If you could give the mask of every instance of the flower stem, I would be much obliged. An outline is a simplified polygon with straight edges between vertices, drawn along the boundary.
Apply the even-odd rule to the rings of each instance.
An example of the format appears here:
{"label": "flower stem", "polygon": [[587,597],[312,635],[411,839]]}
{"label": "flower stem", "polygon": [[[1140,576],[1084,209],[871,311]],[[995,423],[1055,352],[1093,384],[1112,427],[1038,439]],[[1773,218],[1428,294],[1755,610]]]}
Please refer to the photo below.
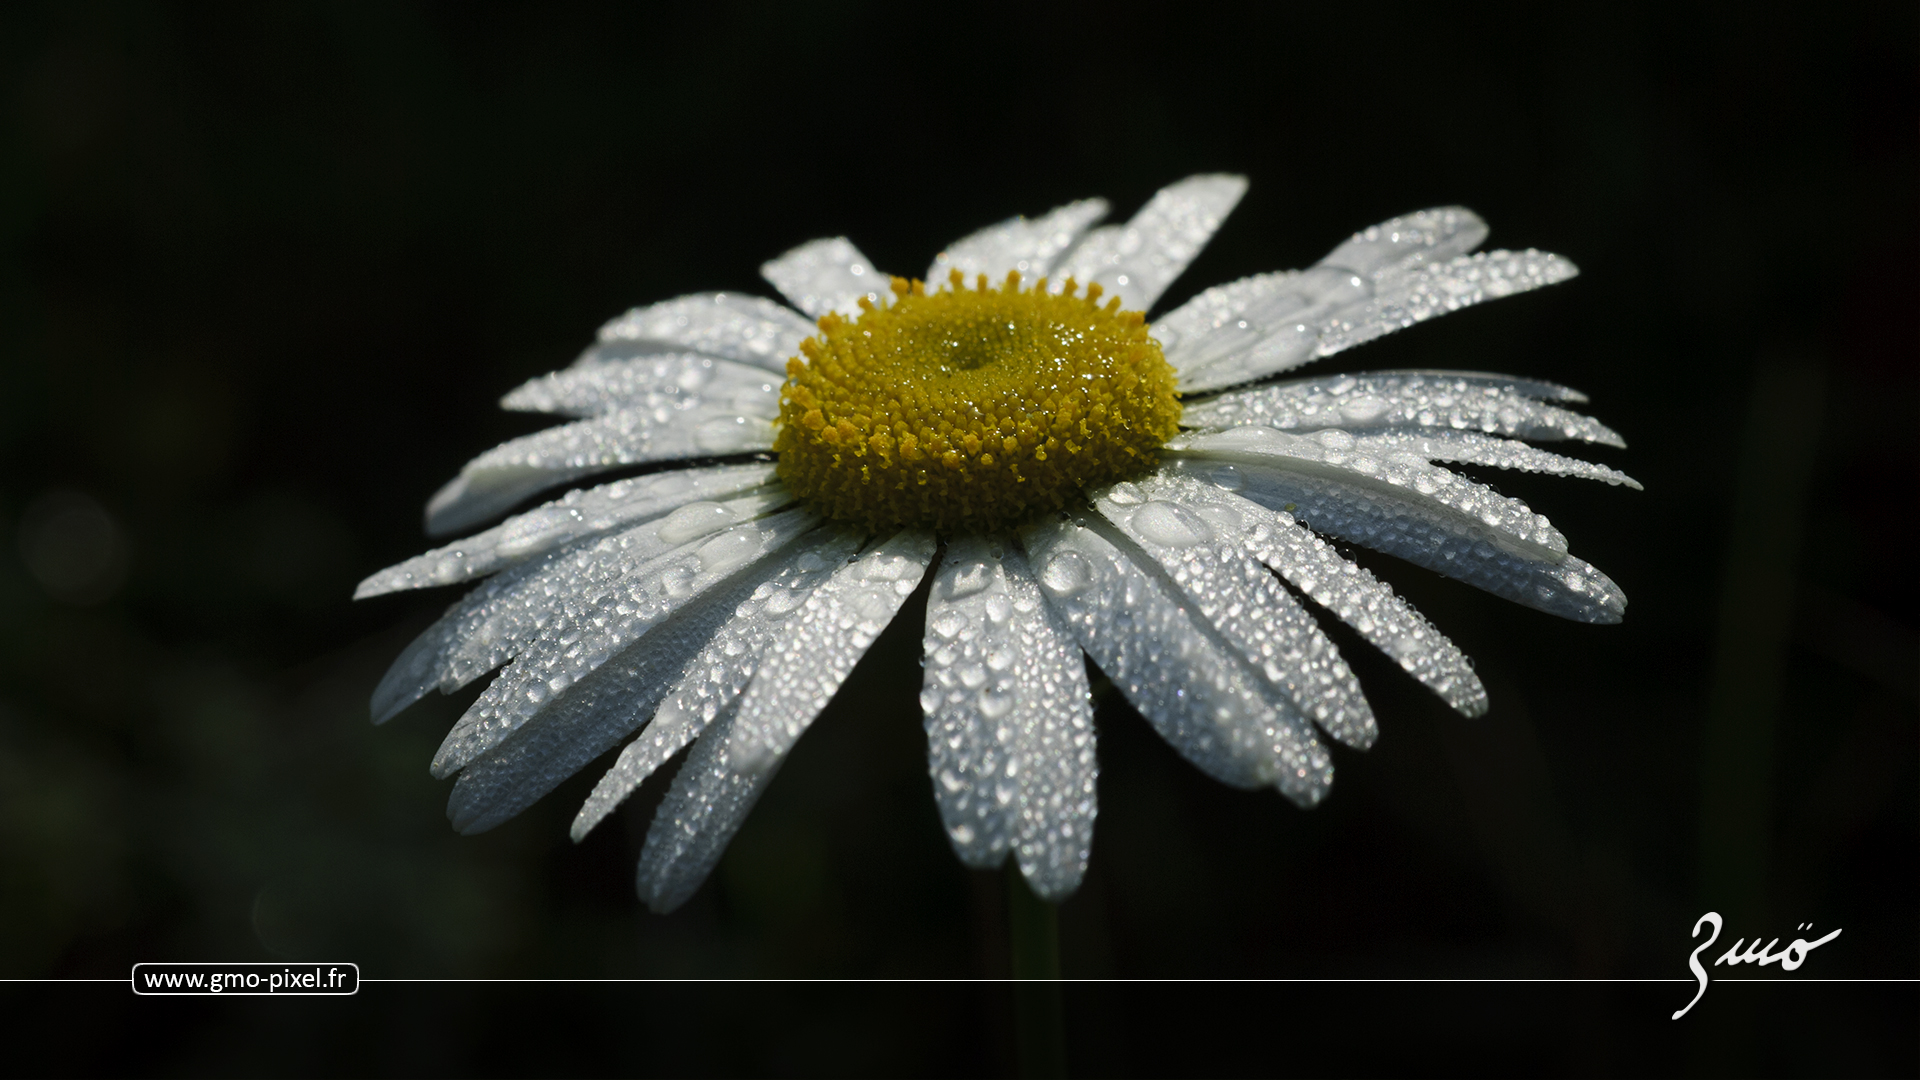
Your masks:
{"label": "flower stem", "polygon": [[1006,864],[1018,1061],[1022,1078],[1066,1077],[1066,1057],[1060,973],[1057,908],[1032,893],[1013,859]]}

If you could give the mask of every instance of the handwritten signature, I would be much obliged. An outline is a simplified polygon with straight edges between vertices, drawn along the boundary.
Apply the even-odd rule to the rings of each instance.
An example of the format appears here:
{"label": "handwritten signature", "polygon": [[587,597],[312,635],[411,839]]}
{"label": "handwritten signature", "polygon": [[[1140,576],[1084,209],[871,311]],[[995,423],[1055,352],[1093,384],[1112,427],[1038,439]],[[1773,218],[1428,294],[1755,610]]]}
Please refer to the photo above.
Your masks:
{"label": "handwritten signature", "polygon": [[[1753,963],[1764,966],[1778,962],[1784,971],[1795,971],[1802,965],[1812,950],[1837,938],[1842,931],[1837,929],[1813,942],[1797,937],[1778,953],[1771,951],[1779,942],[1778,937],[1761,948],[1758,937],[1742,951],[1747,939],[1741,938],[1714,962],[1714,966]],[[1688,965],[1699,984],[1695,997],[1686,1006],[1673,1014],[1672,1019],[1677,1020],[1686,1014],[1703,996],[1709,981],[1708,974],[1698,959],[1719,937],[1723,927],[1722,917],[1716,912],[1707,912],[1697,921],[1690,936],[1697,939],[1703,927],[1711,924],[1713,934],[1690,954]],[[1806,932],[1812,923],[1803,923],[1796,929]]]}

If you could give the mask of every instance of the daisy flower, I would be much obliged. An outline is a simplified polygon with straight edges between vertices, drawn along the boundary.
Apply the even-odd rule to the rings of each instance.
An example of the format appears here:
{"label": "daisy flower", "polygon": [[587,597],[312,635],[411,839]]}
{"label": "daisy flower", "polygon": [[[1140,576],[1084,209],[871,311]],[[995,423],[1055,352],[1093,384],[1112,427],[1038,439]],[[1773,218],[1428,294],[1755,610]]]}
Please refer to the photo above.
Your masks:
{"label": "daisy flower", "polygon": [[690,744],[644,843],[637,888],[653,909],[669,912],[698,889],[791,748],[912,594],[927,584],[922,694],[933,792],[954,850],[969,867],[996,867],[1011,854],[1037,895],[1055,901],[1074,891],[1085,871],[1096,810],[1097,760],[1084,652],[1181,756],[1222,782],[1316,805],[1334,778],[1324,737],[1365,749],[1378,729],[1358,682],[1307,606],[1337,616],[1461,714],[1483,713],[1487,694],[1463,653],[1384,583],[1337,552],[1328,537],[1377,550],[1543,611],[1586,622],[1618,622],[1626,599],[1610,579],[1575,557],[1544,515],[1438,464],[1459,463],[1635,483],[1617,471],[1536,448],[1521,440],[1624,444],[1613,431],[1567,407],[1586,399],[1557,384],[1483,373],[1402,369],[1273,382],[1270,377],[1443,313],[1572,277],[1572,263],[1536,250],[1474,253],[1488,227],[1464,208],[1423,210],[1361,231],[1310,269],[1258,275],[1210,289],[1149,324],[1145,316],[1244,194],[1244,178],[1205,174],[1164,188],[1125,224],[1099,226],[1108,204],[1093,198],[979,230],[937,254],[923,282],[885,276],[844,237],[809,242],[764,265],[761,273],[793,307],[735,293],[695,294],[636,309],[608,323],[574,365],[514,389],[502,406],[576,418],[480,454],[427,504],[428,532],[449,535],[482,524],[538,492],[613,469],[654,469],[562,497],[367,578],[356,597],[484,579],[404,652],[373,694],[376,723],[425,695],[499,672],[447,736],[431,766],[435,777],[456,776],[448,814],[464,834],[496,827],[626,740],[572,826],[577,840]]}

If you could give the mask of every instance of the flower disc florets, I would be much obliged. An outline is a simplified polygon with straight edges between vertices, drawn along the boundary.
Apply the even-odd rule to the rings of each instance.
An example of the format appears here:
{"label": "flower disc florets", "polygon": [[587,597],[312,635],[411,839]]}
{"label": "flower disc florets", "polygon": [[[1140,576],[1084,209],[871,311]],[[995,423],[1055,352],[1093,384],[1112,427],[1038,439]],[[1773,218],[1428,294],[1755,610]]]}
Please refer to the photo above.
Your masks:
{"label": "flower disc florets", "polygon": [[983,274],[969,290],[956,270],[949,289],[930,293],[921,282],[893,279],[894,302],[883,308],[863,299],[856,320],[828,314],[788,366],[775,449],[780,453],[778,472],[795,493],[830,517],[880,530],[919,526],[944,532],[1006,528],[1068,504],[1084,487],[1137,475],[1157,460],[1156,450],[1177,431],[1181,411],[1173,373],[1140,312],[1121,311],[1117,296],[1102,306],[1100,285],[1049,293],[1045,280],[1026,290],[1015,272],[995,289]]}

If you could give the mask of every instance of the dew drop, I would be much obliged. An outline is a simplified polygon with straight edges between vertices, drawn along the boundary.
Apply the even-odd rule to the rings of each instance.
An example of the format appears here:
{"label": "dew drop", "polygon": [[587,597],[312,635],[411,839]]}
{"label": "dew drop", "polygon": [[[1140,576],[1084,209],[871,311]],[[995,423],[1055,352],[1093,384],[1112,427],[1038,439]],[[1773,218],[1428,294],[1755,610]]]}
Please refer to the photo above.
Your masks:
{"label": "dew drop", "polygon": [[987,617],[995,624],[1003,623],[1010,617],[1013,608],[1012,601],[1003,592],[988,598],[984,605]]}
{"label": "dew drop", "polygon": [[1375,420],[1389,408],[1389,402],[1379,397],[1369,394],[1358,394],[1341,403],[1340,410],[1343,416],[1351,422],[1364,424]]}
{"label": "dew drop", "polygon": [[889,589],[868,587],[855,592],[849,598],[849,606],[864,620],[871,622],[884,622],[889,620],[895,609]]}
{"label": "dew drop", "polygon": [[695,573],[692,568],[685,566],[677,566],[662,574],[661,579],[662,587],[669,597],[680,599],[691,594]]}
{"label": "dew drop", "polygon": [[1074,550],[1054,554],[1041,573],[1041,583],[1052,594],[1059,597],[1071,597],[1086,589],[1093,581],[1093,568],[1084,556]]}
{"label": "dew drop", "polygon": [[655,531],[661,542],[677,545],[738,522],[737,516],[731,509],[717,502],[703,501],[681,506],[663,519]]}
{"label": "dew drop", "polygon": [[950,580],[951,584],[947,594],[950,599],[958,599],[973,595],[985,589],[992,580],[992,569],[986,562],[975,562],[959,568]]}
{"label": "dew drop", "polygon": [[708,420],[700,425],[695,431],[695,442],[699,449],[714,453],[724,453],[753,448],[751,444],[756,441],[752,436],[761,435],[760,425],[752,425],[753,431],[748,431],[749,427],[744,418],[721,417]]}
{"label": "dew drop", "polygon": [[502,530],[501,538],[496,547],[496,553],[503,558],[518,558],[538,550],[553,535],[572,522],[572,517],[566,510],[544,509],[528,513],[510,521]]}
{"label": "dew drop", "polygon": [[702,569],[708,572],[721,573],[734,569],[748,561],[758,550],[761,538],[754,529],[739,529],[720,534],[701,546],[697,553]]}
{"label": "dew drop", "polygon": [[1241,531],[1246,524],[1240,513],[1229,507],[1216,505],[1203,505],[1195,509],[1195,513],[1210,524],[1216,534],[1232,534]]}
{"label": "dew drop", "polygon": [[1130,523],[1133,530],[1150,542],[1169,547],[1187,547],[1206,540],[1212,536],[1212,530],[1205,520],[1186,508],[1165,501],[1154,501],[1134,513]]}

